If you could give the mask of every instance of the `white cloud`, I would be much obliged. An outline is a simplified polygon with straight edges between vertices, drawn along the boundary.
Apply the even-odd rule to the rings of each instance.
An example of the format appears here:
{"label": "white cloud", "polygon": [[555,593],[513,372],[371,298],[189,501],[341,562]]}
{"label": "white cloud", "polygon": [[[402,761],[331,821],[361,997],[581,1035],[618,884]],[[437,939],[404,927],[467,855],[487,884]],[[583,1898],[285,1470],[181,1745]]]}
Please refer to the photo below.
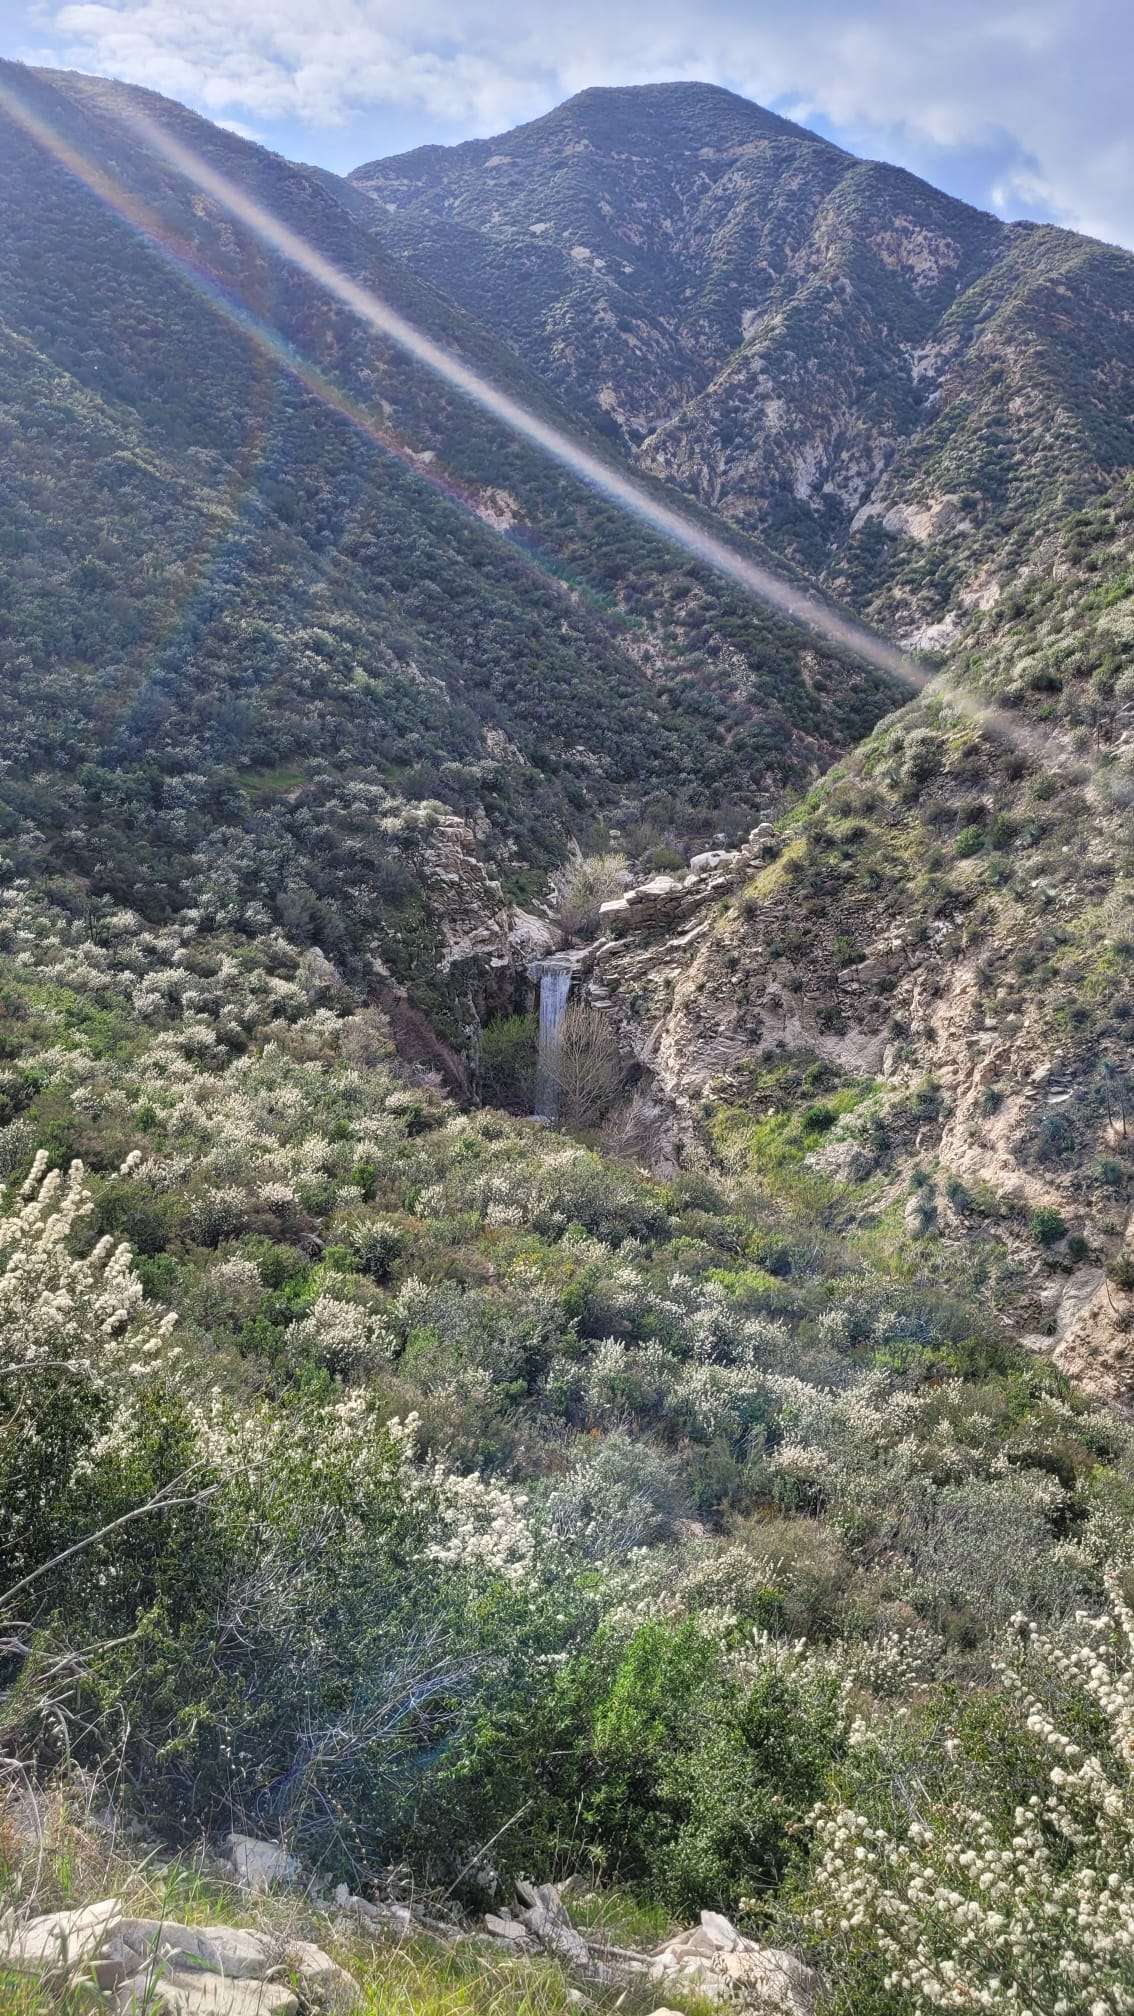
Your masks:
{"label": "white cloud", "polygon": [[229,0],[66,0],[47,14],[60,59],[189,99],[217,117],[329,125],[369,108],[395,105],[465,131],[491,132],[537,113],[584,85],[698,77],[728,84],[763,102],[791,103],[796,117],[824,117],[880,151],[915,159],[926,149],[997,157],[999,168],[988,172],[984,200],[1007,208],[1033,202],[1088,231],[1134,244],[1134,139],[1127,95],[1134,54],[1134,15],[1127,0],[920,0],[667,0],[579,0],[537,8],[506,0],[245,0],[235,9]]}

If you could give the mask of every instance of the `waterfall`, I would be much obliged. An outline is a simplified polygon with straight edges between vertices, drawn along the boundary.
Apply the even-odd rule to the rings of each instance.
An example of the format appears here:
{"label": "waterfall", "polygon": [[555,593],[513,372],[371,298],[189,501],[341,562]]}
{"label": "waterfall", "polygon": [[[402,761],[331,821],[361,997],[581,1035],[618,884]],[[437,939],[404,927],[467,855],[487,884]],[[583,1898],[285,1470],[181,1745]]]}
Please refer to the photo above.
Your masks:
{"label": "waterfall", "polygon": [[538,963],[532,970],[539,983],[539,1025],[535,1104],[535,1117],[554,1123],[558,1119],[560,1090],[557,1066],[557,1055],[560,1031],[567,1007],[572,978],[571,965],[548,961]]}

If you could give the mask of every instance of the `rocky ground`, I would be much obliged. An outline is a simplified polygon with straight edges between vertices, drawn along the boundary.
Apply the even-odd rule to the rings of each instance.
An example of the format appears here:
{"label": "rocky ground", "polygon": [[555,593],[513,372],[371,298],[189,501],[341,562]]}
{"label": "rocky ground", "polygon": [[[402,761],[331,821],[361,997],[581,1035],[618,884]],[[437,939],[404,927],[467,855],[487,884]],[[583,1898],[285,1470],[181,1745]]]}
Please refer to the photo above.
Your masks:
{"label": "rocky ground", "polygon": [[[418,1939],[484,1954],[485,1964],[548,1961],[564,1972],[568,2005],[582,2009],[613,1999],[648,2010],[660,1994],[765,2012],[765,2016],[810,2016],[819,1984],[815,1972],[795,1956],[744,1937],[726,1917],[711,1911],[650,1949],[635,1949],[572,1923],[562,1885],[519,1882],[514,1905],[499,1902],[478,1921],[457,1914],[450,1905],[413,1898],[394,1873],[360,1897],[342,1882],[329,1893],[279,1844],[236,1833],[228,1837],[223,1858],[205,1858],[236,1896],[235,1919],[183,1922],[173,1912],[142,1915],[122,1893],[63,1910],[8,1909],[0,1919],[0,2008],[24,2006],[4,1998],[21,1990],[46,1996],[50,2006],[97,2007],[114,2016],[344,2016],[369,2006],[375,1960],[390,1948]],[[653,2016],[680,2016],[657,2007]]]}

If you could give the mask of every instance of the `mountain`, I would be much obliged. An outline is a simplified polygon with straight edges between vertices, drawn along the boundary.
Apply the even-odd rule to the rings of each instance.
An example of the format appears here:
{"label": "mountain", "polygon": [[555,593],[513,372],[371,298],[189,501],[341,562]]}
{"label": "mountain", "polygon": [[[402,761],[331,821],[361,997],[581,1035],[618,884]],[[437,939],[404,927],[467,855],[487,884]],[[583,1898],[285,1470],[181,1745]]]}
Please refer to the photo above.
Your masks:
{"label": "mountain", "polygon": [[605,818],[651,818],[701,836],[729,812],[741,821],[831,760],[889,706],[894,688],[845,654],[827,650],[691,563],[372,331],[175,167],[161,149],[165,132],[439,344],[550,423],[573,423],[510,349],[360,228],[354,213],[362,199],[329,176],[294,166],[163,99],[97,79],[4,66],[0,83],[0,202],[3,212],[0,416],[5,446],[0,532],[7,723],[1,815],[17,873],[76,877],[84,900],[128,901],[159,921],[189,904],[218,919],[272,917],[358,972],[377,959],[451,1022],[457,989],[429,981],[445,949],[426,852],[439,816],[465,821],[468,854],[517,892]]}
{"label": "mountain", "polygon": [[349,179],[389,213],[388,234],[414,265],[441,277],[455,300],[472,301],[479,278],[482,315],[576,404],[638,441],[705,383],[715,361],[729,353],[740,339],[740,312],[730,300],[729,276],[762,261],[760,246],[740,233],[719,244],[705,208],[722,177],[734,176],[753,148],[845,161],[837,150],[730,93],[701,86],[666,85],[584,92],[535,122],[491,140],[427,148],[358,168]]}
{"label": "mountain", "polygon": [[[283,930],[397,1009],[399,1040],[460,1080],[484,1022],[523,1003],[525,965],[547,928],[522,913],[571,846],[629,831],[635,856],[673,867],[720,828],[733,835],[803,785],[779,861],[691,938],[613,951],[604,970],[625,1049],[689,1149],[714,1159],[728,1111],[764,1110],[768,1060],[789,1053],[807,1070],[869,1080],[886,1111],[932,1079],[933,1107],[845,1200],[850,1223],[909,1201],[903,1184],[1000,1186],[1003,1211],[935,1211],[936,1234],[976,1252],[996,1218],[990,1270],[1030,1335],[1070,1333],[1125,1236],[1129,1175],[1107,1104],[1125,1070],[1128,837],[1129,679],[1127,490],[1103,465],[1126,454],[1129,257],[1066,234],[1004,226],[890,169],[859,161],[730,94],[690,85],[585,94],[509,137],[374,164],[349,182],[287,163],[164,100],[95,79],[7,67],[1,104],[3,480],[0,533],[9,729],[0,793],[7,871],[99,921],[123,903],[157,925],[189,912],[210,929]],[[812,559],[894,627],[934,612],[949,685],[886,719],[898,691],[845,652],[826,650],[660,540],[359,319],[251,227],[249,199],[537,417],[621,469],[633,455]],[[1051,907],[1106,924],[1113,985],[1051,943]],[[801,496],[787,437],[798,421],[808,468],[870,466],[870,487]],[[983,1111],[994,984],[1006,972],[1003,1117]],[[654,423],[596,432],[617,358]],[[1041,1147],[1007,1088],[1043,1068],[1056,1088]],[[710,486],[677,453],[700,427],[729,449]],[[237,197],[237,211],[168,156],[162,134],[190,147]],[[1123,1386],[1122,1350],[1109,1335],[1093,1355],[1104,1384]],[[1036,1210],[1065,1223],[1040,1260],[1028,1242]],[[1073,490],[1097,499],[1060,529],[1057,503]],[[1077,781],[1083,757],[1107,770],[1101,800]],[[959,503],[892,504],[932,484]],[[777,514],[786,482],[812,530]],[[1068,1274],[1050,1308],[1036,1268]],[[990,736],[971,713],[991,700],[1001,712]],[[1046,978],[1021,1010],[1022,971]]]}
{"label": "mountain", "polygon": [[587,90],[544,118],[487,141],[417,151],[359,167],[351,179],[376,200],[378,235],[492,326],[581,413],[619,435],[638,463],[794,558],[889,628],[915,637],[943,620],[952,628],[991,565],[1013,565],[1037,527],[1086,504],[1134,459],[1134,257],[1055,227],[1003,223],[890,166],[861,160],[727,92],[697,83]]}

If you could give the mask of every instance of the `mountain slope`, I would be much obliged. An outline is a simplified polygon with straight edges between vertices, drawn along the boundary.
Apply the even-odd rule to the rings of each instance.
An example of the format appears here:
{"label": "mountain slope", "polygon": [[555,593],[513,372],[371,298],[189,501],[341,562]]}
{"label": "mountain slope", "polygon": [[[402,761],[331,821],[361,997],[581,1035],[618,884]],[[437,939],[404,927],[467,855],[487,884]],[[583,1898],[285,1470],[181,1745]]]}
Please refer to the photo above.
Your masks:
{"label": "mountain slope", "polygon": [[799,208],[819,202],[848,159],[839,150],[726,91],[697,85],[587,90],[543,118],[494,140],[428,148],[361,167],[349,178],[390,216],[383,230],[416,266],[469,306],[480,296],[480,313],[583,409],[615,421],[634,441],[700,386],[741,339],[743,307],[735,297],[742,274],[749,301],[753,265],[768,286],[787,257]]}
{"label": "mountain slope", "polygon": [[0,200],[4,215],[0,395],[6,450],[0,541],[11,714],[3,790],[7,830],[23,872],[78,874],[90,892],[165,915],[187,902],[219,916],[273,914],[353,966],[377,955],[410,980],[435,964],[418,871],[425,799],[473,821],[488,859],[507,874],[552,862],[603,813],[652,811],[698,832],[731,802],[742,817],[791,778],[819,768],[887,706],[884,684],[718,585],[372,333],[171,167],[140,118],[165,127],[344,270],[547,419],[564,417],[513,354],[363,233],[330,178],[302,170],[157,98],[94,79],[7,67],[0,123]]}
{"label": "mountain slope", "polygon": [[1060,230],[1002,223],[888,165],[858,161],[827,142],[711,86],[686,84],[584,92],[543,119],[492,140],[369,163],[351,178],[377,200],[376,231],[458,299],[478,298],[482,315],[589,417],[604,415],[648,468],[795,558],[888,625],[909,631],[947,616],[992,563],[1010,564],[1033,527],[1085,503],[1134,459],[1134,257]]}
{"label": "mountain slope", "polygon": [[[941,1249],[962,1253],[1019,1331],[1087,1385],[1127,1404],[1134,1398],[1134,579],[1134,486],[1127,480],[1035,551],[1031,567],[984,613],[950,669],[952,684],[898,713],[823,779],[782,826],[776,858],[740,885],[726,911],[669,945],[635,932],[601,956],[598,969],[626,1041],[682,1114],[686,1136],[762,1184],[772,1211],[805,1198],[821,1223],[861,1226],[916,1273]],[[998,709],[987,726],[973,717],[972,704]]]}

